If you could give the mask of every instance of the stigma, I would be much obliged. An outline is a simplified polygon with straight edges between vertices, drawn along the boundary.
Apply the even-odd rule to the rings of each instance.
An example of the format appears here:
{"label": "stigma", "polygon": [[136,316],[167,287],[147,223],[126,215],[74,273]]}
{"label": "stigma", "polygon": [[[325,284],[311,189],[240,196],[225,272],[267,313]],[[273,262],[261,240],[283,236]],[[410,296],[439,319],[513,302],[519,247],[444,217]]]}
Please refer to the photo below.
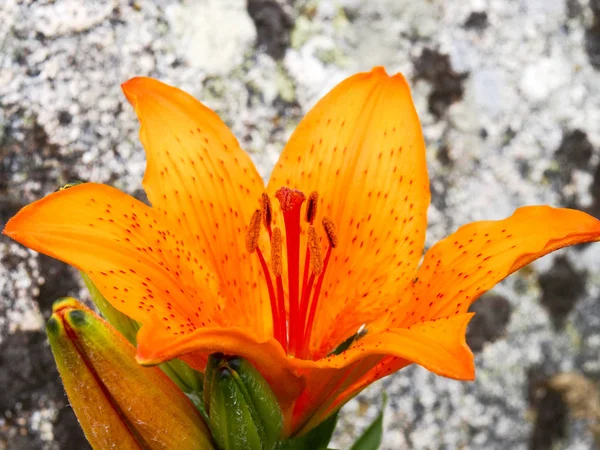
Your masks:
{"label": "stigma", "polygon": [[[323,282],[332,250],[338,243],[336,228],[332,220],[326,216],[320,219],[326,239],[322,240],[314,224],[317,215],[318,195],[315,191],[307,197],[300,191],[283,187],[276,191],[275,196],[279,203],[283,219],[285,235],[279,227],[273,227],[273,210],[270,197],[266,194],[261,195],[261,208],[256,210],[251,217],[246,236],[246,245],[249,252],[256,254],[261,266],[270,299],[274,336],[288,355],[304,359],[309,357],[311,335]],[[269,235],[271,255],[268,263],[258,244],[263,226]],[[307,234],[305,249],[301,248],[301,235],[305,228]],[[283,275],[287,267],[287,299],[285,295]],[[301,274],[301,259],[304,255],[304,269]],[[328,247],[323,257],[323,244]],[[284,262],[284,244],[286,257]],[[289,307],[286,311],[286,302]]]}

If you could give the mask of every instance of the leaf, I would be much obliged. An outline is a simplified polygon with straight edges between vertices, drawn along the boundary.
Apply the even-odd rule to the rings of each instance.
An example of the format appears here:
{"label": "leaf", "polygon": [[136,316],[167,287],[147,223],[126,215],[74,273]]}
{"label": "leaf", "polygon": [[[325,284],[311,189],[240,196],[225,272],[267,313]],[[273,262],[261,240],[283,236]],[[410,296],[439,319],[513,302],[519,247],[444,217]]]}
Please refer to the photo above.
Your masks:
{"label": "leaf", "polygon": [[384,393],[381,411],[371,424],[363,433],[353,445],[350,450],[378,450],[382,441],[383,429],[383,417],[387,401],[387,394]]}
{"label": "leaf", "polygon": [[329,441],[330,441],[337,422],[338,414],[337,412],[306,434],[297,438],[293,438],[285,442],[281,442],[277,448],[277,450],[327,450]]}

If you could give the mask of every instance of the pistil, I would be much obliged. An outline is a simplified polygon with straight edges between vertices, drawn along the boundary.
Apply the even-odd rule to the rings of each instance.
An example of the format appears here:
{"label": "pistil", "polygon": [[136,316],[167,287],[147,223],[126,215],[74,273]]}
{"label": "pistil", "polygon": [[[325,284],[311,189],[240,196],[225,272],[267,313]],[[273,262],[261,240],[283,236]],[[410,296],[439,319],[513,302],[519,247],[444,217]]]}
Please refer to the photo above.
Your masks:
{"label": "pistil", "polygon": [[[301,313],[301,317],[305,317],[306,309],[306,304],[312,288],[312,282],[309,282],[309,275],[311,252],[309,247],[310,243],[307,243],[307,248],[305,254],[305,258],[304,271],[302,285]],[[305,221],[312,227],[317,211],[318,193],[314,190],[309,196],[306,204]]]}
{"label": "pistil", "polygon": [[[306,333],[306,321],[308,310],[310,296],[314,284],[315,278],[321,274],[323,269],[323,260],[321,252],[321,246],[314,226],[310,225],[308,229],[307,249],[306,254],[308,255],[312,255],[312,259],[307,257],[307,264],[311,261],[311,276],[303,283],[302,296],[300,310],[300,316],[302,319],[302,338]],[[308,274],[308,267],[305,267],[305,274]]]}
{"label": "pistil", "polygon": [[282,334],[282,339],[278,339],[287,353],[288,346],[287,327],[284,292],[282,277],[283,266],[282,249],[282,237],[281,230],[276,226],[272,233],[271,246],[272,256],[271,254],[272,269],[276,280],[277,294],[276,299],[274,299],[274,295],[271,295],[271,304],[275,303],[276,312],[281,324]]}
{"label": "pistil", "polygon": [[301,340],[302,327],[300,323],[299,308],[299,280],[300,250],[300,227],[301,207],[306,197],[302,192],[284,187],[278,190],[275,194],[276,198],[279,200],[284,219],[286,235],[286,244],[288,267],[288,287],[290,315],[289,338],[289,350],[291,355],[295,355],[299,340]]}
{"label": "pistil", "polygon": [[282,345],[285,349],[287,345],[285,337],[285,316],[280,316],[274,289],[269,269],[258,243],[260,233],[261,217],[261,210],[256,210],[252,215],[246,236],[246,246],[249,253],[257,253],[263,272],[269,293],[273,326],[273,332],[275,337]]}
{"label": "pistil", "polygon": [[309,352],[311,336],[319,298],[324,278],[333,248],[337,247],[338,243],[338,238],[336,228],[332,220],[325,216],[322,220],[322,224],[328,239],[329,243],[328,249],[319,275],[310,307],[309,313],[305,323],[305,329],[302,341],[303,345],[299,357],[306,358]]}
{"label": "pistil", "polygon": [[268,232],[270,240],[272,237],[272,231],[271,227],[272,219],[272,214],[273,216],[271,202],[269,196],[263,192],[261,200],[261,214],[263,222]]}

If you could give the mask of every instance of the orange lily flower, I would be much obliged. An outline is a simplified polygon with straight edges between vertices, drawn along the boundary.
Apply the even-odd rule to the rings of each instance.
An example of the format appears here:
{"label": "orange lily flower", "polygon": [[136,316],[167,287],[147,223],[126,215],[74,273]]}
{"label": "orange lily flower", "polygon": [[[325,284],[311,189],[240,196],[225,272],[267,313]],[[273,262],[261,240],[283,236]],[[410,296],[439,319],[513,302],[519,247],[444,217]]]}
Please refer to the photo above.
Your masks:
{"label": "orange lily flower", "polygon": [[[421,263],[430,195],[422,132],[408,86],[402,75],[388,76],[382,68],[355,75],[339,84],[306,115],[284,149],[266,188],[247,154],[217,115],[186,93],[150,78],[135,78],[122,85],[141,122],[140,136],[148,157],[143,183],[152,208],[107,185],[88,183],[56,192],[26,207],[7,223],[4,233],[31,248],[64,261],[85,272],[115,307],[140,323],[137,358],[141,364],[155,364],[177,357],[203,371],[209,353],[220,352],[245,357],[261,372],[277,396],[284,415],[286,436],[301,434],[316,426],[370,383],[414,362],[440,375],[463,380],[474,379],[474,358],[464,339],[470,317],[469,305],[503,278],[537,258],[561,247],[600,239],[600,222],[581,211],[538,206],[520,208],[506,220],[477,222],[466,225],[428,250]],[[362,332],[346,350],[336,355],[334,350],[364,325]]]}

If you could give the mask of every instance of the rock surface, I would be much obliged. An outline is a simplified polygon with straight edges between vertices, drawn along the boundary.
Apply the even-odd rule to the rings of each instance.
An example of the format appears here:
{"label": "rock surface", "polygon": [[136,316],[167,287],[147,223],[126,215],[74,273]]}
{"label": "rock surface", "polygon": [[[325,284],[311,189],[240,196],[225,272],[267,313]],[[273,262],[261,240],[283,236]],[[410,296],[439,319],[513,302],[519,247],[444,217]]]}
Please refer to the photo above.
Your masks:
{"label": "rock surface", "polygon": [[[105,182],[143,198],[140,184],[146,159],[137,138],[137,122],[118,85],[134,75],[154,76],[195,94],[224,118],[266,178],[283,144],[302,115],[323,94],[346,75],[378,65],[405,73],[411,82],[427,141],[432,198],[427,246],[468,221],[506,217],[519,205],[544,203],[580,208],[600,216],[600,5],[597,0],[468,0],[463,2],[394,0],[247,0],[136,0],[56,1],[3,0],[0,11],[0,227],[16,210],[73,178]],[[470,384],[441,378],[413,366],[372,386],[343,410],[334,444],[345,449],[377,413],[382,388],[389,392],[384,449],[591,449],[594,439],[583,421],[572,416],[556,392],[538,390],[547,378],[562,371],[576,371],[597,382],[600,378],[600,246],[590,245],[547,257],[507,279],[476,306],[480,317],[469,330],[469,341],[476,351],[477,379]],[[42,329],[53,299],[64,295],[87,296],[72,269],[23,248],[2,236],[0,243],[0,449],[83,449],[86,445],[60,385]]]}

